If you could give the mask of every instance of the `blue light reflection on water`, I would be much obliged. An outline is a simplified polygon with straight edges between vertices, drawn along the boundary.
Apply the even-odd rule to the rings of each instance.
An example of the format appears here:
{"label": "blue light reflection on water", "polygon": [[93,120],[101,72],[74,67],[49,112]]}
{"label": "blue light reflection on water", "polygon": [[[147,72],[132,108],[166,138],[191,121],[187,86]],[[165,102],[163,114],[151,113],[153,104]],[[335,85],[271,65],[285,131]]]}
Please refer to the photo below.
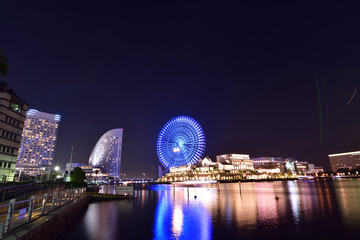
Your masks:
{"label": "blue light reflection on water", "polygon": [[[191,239],[206,240],[211,239],[211,221],[209,212],[200,200],[204,189],[185,188],[175,189],[175,188],[171,191],[167,191],[161,190],[159,199],[155,214],[154,229],[154,239],[159,240],[172,239],[176,240],[183,239]],[[194,197],[199,195],[199,199]],[[153,189],[159,189],[159,187]],[[195,193],[197,189],[197,193]]]}

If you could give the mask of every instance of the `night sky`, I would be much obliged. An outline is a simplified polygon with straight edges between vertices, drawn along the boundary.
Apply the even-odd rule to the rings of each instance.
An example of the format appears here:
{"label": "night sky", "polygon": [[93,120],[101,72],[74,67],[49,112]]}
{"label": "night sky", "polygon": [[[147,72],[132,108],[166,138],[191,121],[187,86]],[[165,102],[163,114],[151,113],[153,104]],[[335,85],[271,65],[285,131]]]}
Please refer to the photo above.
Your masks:
{"label": "night sky", "polygon": [[[21,98],[26,100],[30,108],[61,115],[55,162],[63,167],[70,157],[70,143],[75,144],[73,162],[87,163],[92,149],[103,133],[114,128],[124,128],[122,170],[127,176],[140,177],[144,171],[149,178],[156,176],[159,163],[156,151],[156,140],[163,125],[172,118],[181,115],[187,115],[197,120],[204,129],[206,140],[205,155],[216,161],[216,155],[227,153],[248,154],[252,157],[270,156],[291,157],[301,161],[309,161],[330,170],[327,154],[360,150],[360,16],[356,5],[318,5],[292,1],[285,4],[276,4],[271,1],[241,4],[236,1],[210,1],[185,3],[185,1],[18,1],[0,1],[0,47],[8,58],[10,69],[7,80]],[[356,89],[358,90],[351,102],[347,104]]]}

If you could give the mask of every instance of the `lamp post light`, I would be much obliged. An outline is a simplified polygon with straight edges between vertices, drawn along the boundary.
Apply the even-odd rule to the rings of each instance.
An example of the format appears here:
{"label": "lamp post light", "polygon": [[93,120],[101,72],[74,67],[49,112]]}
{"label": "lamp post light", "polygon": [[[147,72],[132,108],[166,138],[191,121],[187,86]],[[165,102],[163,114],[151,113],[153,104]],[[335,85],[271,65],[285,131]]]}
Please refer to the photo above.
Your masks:
{"label": "lamp post light", "polygon": [[56,174],[56,178],[58,178],[59,177],[58,172],[60,171],[60,167],[59,166],[55,166],[54,169],[54,170]]}
{"label": "lamp post light", "polygon": [[[49,170],[48,181],[51,181],[52,168],[50,166]],[[56,172],[58,172],[60,169],[60,167],[58,166],[56,166],[52,169]]]}
{"label": "lamp post light", "polygon": [[72,165],[72,158],[73,154],[74,144],[71,144],[71,148],[70,161],[68,172],[66,180],[66,182],[70,182],[70,178]]}

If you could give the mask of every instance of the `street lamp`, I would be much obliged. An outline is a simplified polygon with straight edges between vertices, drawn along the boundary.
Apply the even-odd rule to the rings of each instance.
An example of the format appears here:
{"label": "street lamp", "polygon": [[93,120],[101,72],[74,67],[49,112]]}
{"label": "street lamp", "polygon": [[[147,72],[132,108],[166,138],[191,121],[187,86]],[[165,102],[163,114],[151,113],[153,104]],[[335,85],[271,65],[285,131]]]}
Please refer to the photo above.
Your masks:
{"label": "street lamp", "polygon": [[[49,169],[48,181],[51,181],[51,177],[52,173],[51,166]],[[53,168],[55,172],[58,172],[60,169],[60,167],[58,166],[56,166]]]}

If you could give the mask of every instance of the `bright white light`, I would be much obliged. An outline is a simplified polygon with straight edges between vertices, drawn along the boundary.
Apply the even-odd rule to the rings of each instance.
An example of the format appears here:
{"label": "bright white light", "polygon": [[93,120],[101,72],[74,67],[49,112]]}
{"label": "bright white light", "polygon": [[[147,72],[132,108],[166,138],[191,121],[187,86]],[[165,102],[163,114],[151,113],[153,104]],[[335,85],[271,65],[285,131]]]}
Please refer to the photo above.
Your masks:
{"label": "bright white light", "polygon": [[327,155],[330,157],[338,156],[351,155],[360,155],[360,151],[355,151],[357,152],[348,152],[344,153],[332,154]]}
{"label": "bright white light", "polygon": [[181,206],[177,205],[176,205],[173,213],[172,220],[172,231],[174,235],[176,238],[177,239],[179,238],[181,233],[182,233],[183,227],[183,219],[184,217]]}
{"label": "bright white light", "polygon": [[173,152],[175,153],[176,152],[180,152],[180,148],[173,148]]}

